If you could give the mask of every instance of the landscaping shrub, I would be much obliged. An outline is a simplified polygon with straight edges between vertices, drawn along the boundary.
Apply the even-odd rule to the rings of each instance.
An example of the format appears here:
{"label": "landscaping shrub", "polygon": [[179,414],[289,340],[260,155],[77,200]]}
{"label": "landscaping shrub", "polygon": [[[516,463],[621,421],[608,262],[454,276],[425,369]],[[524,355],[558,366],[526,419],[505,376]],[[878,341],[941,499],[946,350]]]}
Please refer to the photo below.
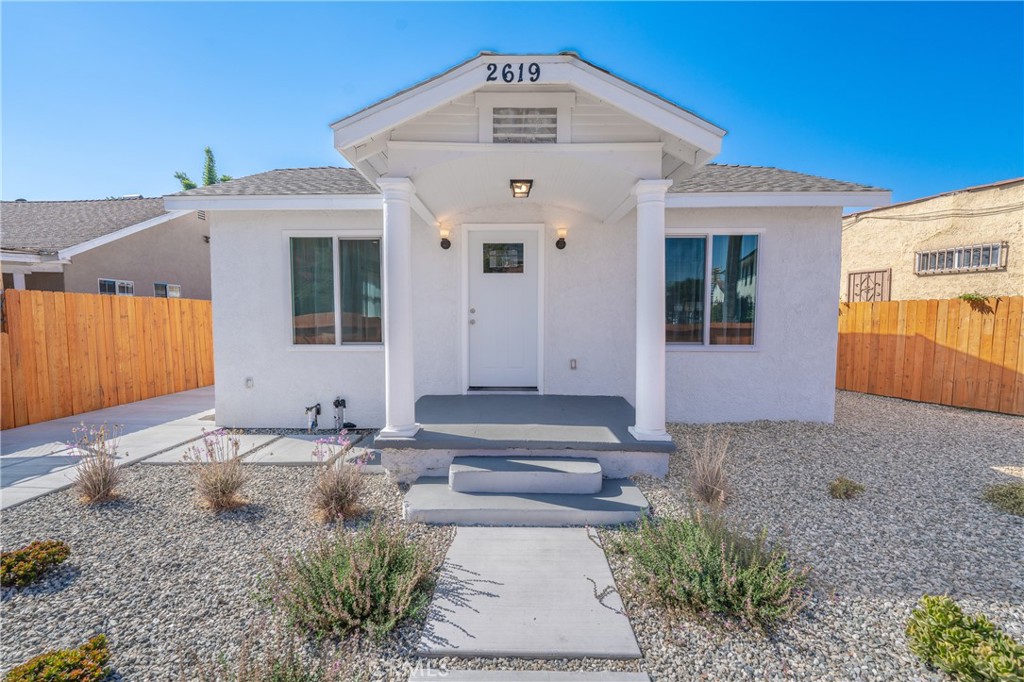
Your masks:
{"label": "landscaping shrub", "polygon": [[315,517],[322,522],[339,521],[357,516],[363,512],[359,499],[364,487],[361,469],[361,461],[354,464],[347,464],[344,460],[344,456],[350,448],[350,442],[343,431],[339,436],[316,440],[314,456],[321,464],[315,476],[311,493],[311,499]]}
{"label": "landscaping shrub", "polygon": [[218,512],[236,508],[245,505],[246,501],[240,493],[248,477],[243,467],[239,453],[240,443],[238,437],[223,429],[204,433],[200,444],[190,446],[185,459],[193,464],[197,490],[202,504],[213,511]]}
{"label": "landscaping shrub", "polygon": [[795,570],[789,566],[785,552],[781,549],[768,549],[763,532],[752,540],[733,530],[718,516],[693,513],[688,518],[652,521],[644,517],[636,530],[625,531],[615,548],[631,557],[641,587],[651,601],[673,611],[684,609],[701,615],[714,614],[736,618],[755,627],[765,627],[794,615],[804,606],[809,595],[807,569]]}
{"label": "landscaping shrub", "polygon": [[851,499],[859,495],[864,492],[865,488],[864,486],[850,479],[840,476],[830,482],[828,488],[829,493],[832,498],[839,499]]}
{"label": "landscaping shrub", "polygon": [[1024,680],[1024,647],[1000,630],[983,615],[967,617],[953,599],[946,596],[924,595],[918,608],[913,611],[906,628],[909,648],[928,665],[946,672],[955,680],[977,682],[1004,682]]}
{"label": "landscaping shrub", "polygon": [[730,434],[717,432],[711,427],[707,427],[702,440],[696,442],[687,436],[686,445],[693,462],[690,482],[692,494],[701,502],[716,508],[724,506],[732,492],[727,475],[726,468],[730,438]]}
{"label": "landscaping shrub", "polygon": [[1024,516],[1024,483],[1009,483],[989,486],[983,492],[983,499],[1006,512],[1020,516]]}
{"label": "landscaping shrub", "polygon": [[376,521],[370,525],[354,532],[346,532],[340,528],[312,550],[297,553],[276,565],[267,598],[272,604],[281,609],[289,625],[320,638],[331,636],[341,638],[354,631],[365,631],[382,640],[402,619],[418,616],[427,605],[433,584],[434,561],[423,546],[408,539],[402,527],[390,527]]}
{"label": "landscaping shrub", "polygon": [[361,671],[350,665],[346,658],[333,663],[325,657],[308,658],[301,656],[299,643],[294,634],[275,632],[275,638],[258,653],[250,637],[243,638],[236,662],[232,664],[222,660],[217,665],[199,665],[198,669],[182,670],[181,682],[354,682],[365,679]]}
{"label": "landscaping shrub", "polygon": [[102,682],[110,678],[112,672],[106,665],[110,657],[105,636],[100,633],[78,648],[51,651],[35,657],[9,671],[4,678],[6,682]]}
{"label": "landscaping shrub", "polygon": [[29,585],[39,579],[48,569],[65,561],[70,555],[70,548],[65,542],[54,540],[34,541],[27,546],[8,552],[3,552],[0,556],[0,585],[11,587],[21,587]]}
{"label": "landscaping shrub", "polygon": [[121,471],[116,462],[120,428],[115,426],[108,430],[107,426],[96,427],[83,425],[73,430],[76,436],[76,447],[80,453],[73,486],[81,501],[90,504],[97,504],[113,500],[117,495],[116,489],[121,480]]}

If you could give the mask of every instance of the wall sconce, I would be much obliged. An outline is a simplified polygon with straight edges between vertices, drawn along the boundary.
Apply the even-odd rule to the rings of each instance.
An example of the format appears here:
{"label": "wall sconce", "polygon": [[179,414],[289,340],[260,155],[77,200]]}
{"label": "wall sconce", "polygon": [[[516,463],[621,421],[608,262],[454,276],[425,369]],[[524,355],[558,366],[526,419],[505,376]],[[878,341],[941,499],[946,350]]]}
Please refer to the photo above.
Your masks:
{"label": "wall sconce", "polygon": [[450,234],[450,229],[443,227],[439,227],[439,233],[441,238],[440,243],[441,248],[445,250],[449,249],[451,246],[451,242],[449,238]]}
{"label": "wall sconce", "polygon": [[560,250],[564,249],[566,245],[567,228],[558,228],[556,232],[558,237],[555,243],[556,248]]}
{"label": "wall sconce", "polygon": [[531,192],[533,181],[532,179],[510,179],[510,186],[513,198],[527,198]]}

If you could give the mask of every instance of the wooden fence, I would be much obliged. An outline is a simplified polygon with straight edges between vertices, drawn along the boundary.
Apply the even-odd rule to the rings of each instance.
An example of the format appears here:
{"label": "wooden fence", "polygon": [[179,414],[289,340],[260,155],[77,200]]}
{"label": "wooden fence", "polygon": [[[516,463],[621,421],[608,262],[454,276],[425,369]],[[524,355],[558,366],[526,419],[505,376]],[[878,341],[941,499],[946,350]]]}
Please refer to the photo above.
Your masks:
{"label": "wooden fence", "polygon": [[213,364],[211,303],[204,300],[150,298],[17,290],[3,291],[4,328],[0,338],[0,393],[2,397],[2,428],[7,429],[213,384]]}
{"label": "wooden fence", "polygon": [[1024,339],[1022,335],[1022,308],[1024,296],[967,301],[958,299],[851,303],[840,304],[836,387],[842,389],[919,401],[1020,415],[1024,413]]}

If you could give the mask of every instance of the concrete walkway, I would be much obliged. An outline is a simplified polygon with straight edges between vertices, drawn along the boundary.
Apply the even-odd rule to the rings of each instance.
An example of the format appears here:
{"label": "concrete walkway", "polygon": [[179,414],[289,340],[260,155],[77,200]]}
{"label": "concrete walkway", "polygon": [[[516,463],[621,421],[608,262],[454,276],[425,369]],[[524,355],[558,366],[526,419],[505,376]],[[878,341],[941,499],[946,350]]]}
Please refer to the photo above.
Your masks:
{"label": "concrete walkway", "polygon": [[630,659],[642,656],[595,531],[579,528],[503,528],[459,527],[444,563],[418,650],[425,656],[553,658],[597,658]]}
{"label": "concrete walkway", "polygon": [[119,425],[123,427],[118,450],[120,464],[131,463],[201,436],[203,429],[213,430],[214,387],[210,386],[12,429],[0,431],[0,510],[71,485],[76,451],[67,443],[74,439],[73,429],[83,423],[87,425]]}

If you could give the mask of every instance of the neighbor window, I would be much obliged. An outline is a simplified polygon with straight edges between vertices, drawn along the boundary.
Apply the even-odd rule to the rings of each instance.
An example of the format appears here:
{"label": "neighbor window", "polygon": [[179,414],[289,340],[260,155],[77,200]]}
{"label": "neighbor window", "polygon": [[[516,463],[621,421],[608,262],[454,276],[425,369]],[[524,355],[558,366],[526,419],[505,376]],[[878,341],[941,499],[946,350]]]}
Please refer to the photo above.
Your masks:
{"label": "neighbor window", "polygon": [[131,281],[99,278],[98,283],[98,290],[99,294],[134,296],[134,283]]}
{"label": "neighbor window", "polygon": [[[381,343],[383,338],[382,325],[382,292],[380,239],[335,239],[331,237],[290,238],[293,344]],[[335,281],[335,264],[337,264],[337,285]],[[337,305],[341,315],[335,314]]]}
{"label": "neighbor window", "polygon": [[164,283],[154,283],[154,297],[173,298],[179,298],[181,294],[181,285]]}
{"label": "neighbor window", "polygon": [[671,237],[666,240],[666,342],[677,344],[714,345],[753,345],[758,263],[757,259],[759,236],[751,234]]}
{"label": "neighbor window", "polygon": [[915,257],[915,274],[926,275],[981,271],[1006,270],[1007,241],[916,252]]}

